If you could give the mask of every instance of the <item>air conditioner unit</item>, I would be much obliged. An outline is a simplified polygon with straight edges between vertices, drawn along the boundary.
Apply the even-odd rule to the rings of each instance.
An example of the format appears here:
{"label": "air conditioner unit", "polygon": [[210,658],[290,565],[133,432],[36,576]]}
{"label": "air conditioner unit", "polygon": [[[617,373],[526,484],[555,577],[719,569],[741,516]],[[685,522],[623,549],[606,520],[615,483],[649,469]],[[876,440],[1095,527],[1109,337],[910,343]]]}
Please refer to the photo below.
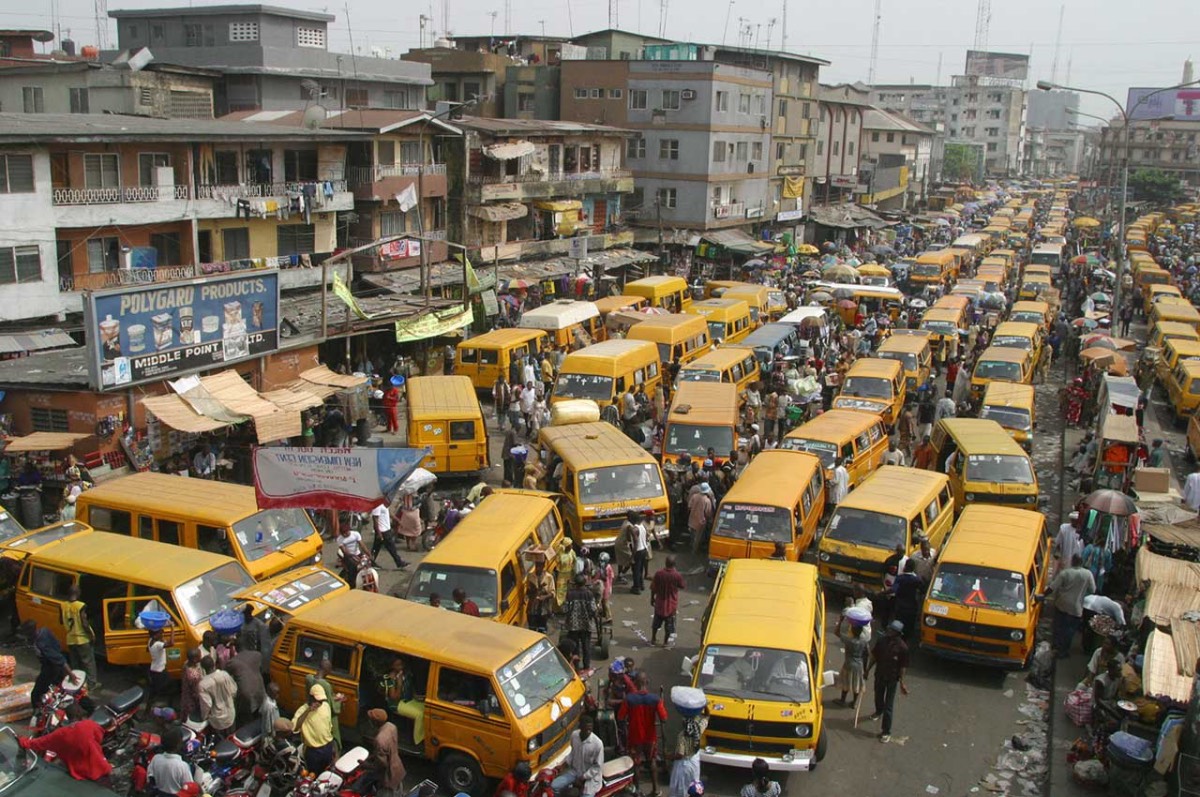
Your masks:
{"label": "air conditioner unit", "polygon": [[692,89],[683,89],[680,94],[682,100],[694,100],[696,97],[696,91]]}

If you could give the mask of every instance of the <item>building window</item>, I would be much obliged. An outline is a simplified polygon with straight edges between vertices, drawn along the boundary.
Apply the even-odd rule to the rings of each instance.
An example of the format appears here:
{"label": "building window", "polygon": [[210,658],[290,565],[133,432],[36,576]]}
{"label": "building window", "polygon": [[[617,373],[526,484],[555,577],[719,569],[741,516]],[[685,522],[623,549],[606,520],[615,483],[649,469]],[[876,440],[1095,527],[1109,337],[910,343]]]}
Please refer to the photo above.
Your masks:
{"label": "building window", "polygon": [[788,103],[786,99],[779,99],[778,104],[778,110],[777,117],[787,117]]}
{"label": "building window", "polygon": [[149,87],[142,87],[139,91],[139,104],[143,106],[149,106],[153,104],[153,90]]}
{"label": "building window", "polygon": [[781,142],[776,142],[776,150],[775,157],[776,161],[783,161],[785,154],[785,143]]}
{"label": "building window", "polygon": [[160,24],[155,24],[151,26],[151,36],[154,41],[161,41],[164,37],[164,26]]}
{"label": "building window", "polygon": [[137,25],[129,25],[127,30],[128,36],[132,39],[137,39],[139,35],[139,29]]}
{"label": "building window", "polygon": [[22,88],[24,113],[44,113],[44,106],[43,89],[39,86],[28,86]]}
{"label": "building window", "polygon": [[94,237],[87,239],[88,266],[90,273],[99,273],[116,270],[119,264],[120,252],[120,243],[116,237]]}
{"label": "building window", "polygon": [[726,142],[719,140],[713,141],[712,159],[714,163],[722,163],[726,161],[726,155],[727,147]]}
{"label": "building window", "polygon": [[149,245],[157,251],[157,265],[179,265],[181,261],[180,235],[176,232],[168,232],[166,233],[154,233],[149,236]]}
{"label": "building window", "polygon": [[806,161],[807,155],[807,151],[808,143],[802,143],[798,145],[798,160],[802,162]]}
{"label": "building window", "polygon": [[874,143],[878,143],[880,140],[880,132],[871,132],[871,141]]}
{"label": "building window", "polygon": [[379,213],[380,228],[379,233],[380,237],[389,237],[403,234],[407,232],[406,221],[406,213],[398,211],[388,211]]}
{"label": "building window", "polygon": [[855,142],[851,141],[847,143],[847,155],[852,157],[855,153]]}
{"label": "building window", "polygon": [[407,164],[418,164],[422,163],[420,140],[406,140],[400,142],[400,163]]}
{"label": "building window", "polygon": [[740,93],[739,98],[738,112],[741,114],[749,114],[751,106],[751,95],[747,93]]}
{"label": "building window", "polygon": [[376,162],[380,165],[391,165],[395,163],[395,142],[393,141],[384,139],[377,142],[377,155]]}
{"label": "building window", "polygon": [[735,152],[735,160],[739,161],[743,161],[747,160],[748,154],[748,142],[744,141],[740,141],[736,143]]}
{"label": "building window", "polygon": [[665,89],[661,91],[661,110],[679,110],[680,106],[680,90],[669,90]]}
{"label": "building window", "polygon": [[679,141],[675,139],[661,139],[660,144],[659,159],[679,160]]}
{"label": "building window", "polygon": [[250,244],[249,227],[223,229],[222,231],[223,255],[225,260],[245,259],[250,257]]}
{"label": "building window", "polygon": [[713,196],[712,201],[713,205],[718,206],[723,205],[724,192],[723,187],[719,185],[713,187]]}
{"label": "building window", "polygon": [[259,27],[258,22],[251,21],[249,22],[233,22],[229,23],[229,41],[234,42],[255,42],[259,40]]}
{"label": "building window", "polygon": [[756,95],[757,113],[765,116],[767,108],[767,99],[765,95],[759,94],[761,95]]}
{"label": "building window", "polygon": [[230,185],[239,183],[239,173],[238,166],[239,152],[231,150],[219,150],[214,153],[215,169],[215,183],[219,185]]}
{"label": "building window", "polygon": [[640,159],[645,158],[646,148],[645,138],[641,136],[631,138],[626,140],[626,159]]}
{"label": "building window", "polygon": [[656,204],[661,207],[672,208],[676,207],[676,188],[659,188],[656,193]]}
{"label": "building window", "polygon": [[469,100],[482,96],[482,87],[480,83],[476,81],[464,82],[464,99]]}
{"label": "building window", "polygon": [[998,149],[998,145],[994,142],[987,144],[987,152],[996,152]]}
{"label": "building window", "polygon": [[281,225],[277,227],[277,255],[305,254],[312,253],[315,247],[315,227],[311,224],[298,224],[296,225]]}
{"label": "building window", "polygon": [[139,163],[139,186],[157,186],[157,167],[171,167],[171,158],[169,153],[139,153],[138,157]]}
{"label": "building window", "polygon": [[717,91],[715,94],[715,112],[724,112],[728,111],[728,91]]}
{"label": "building window", "polygon": [[67,433],[69,429],[69,414],[67,410],[32,407],[30,415],[31,424],[33,431],[57,433]]}
{"label": "building window", "polygon": [[184,24],[185,42],[185,46],[189,47],[214,46],[213,30],[212,25],[207,24],[203,25],[199,24]]}
{"label": "building window", "polygon": [[41,273],[40,250],[38,246],[19,246],[17,247],[0,247],[0,284],[10,284],[36,282],[41,281]]}
{"label": "building window", "polygon": [[402,109],[407,109],[409,106],[409,94],[407,90],[385,90],[383,93],[383,104],[385,108]]}
{"label": "building window", "polygon": [[801,104],[801,119],[809,119],[811,115],[811,104],[806,102]]}
{"label": "building window", "polygon": [[119,160],[117,154],[84,154],[84,166],[85,188],[94,189],[116,188],[120,187],[119,166]]}
{"label": "building window", "polygon": [[273,172],[273,155],[270,149],[251,149],[246,152],[245,159],[245,177],[247,182],[257,184],[268,184],[272,182]]}
{"label": "building window", "polygon": [[894,143],[895,138],[895,134],[892,132],[888,132],[886,135],[886,139],[887,143]]}
{"label": "building window", "polygon": [[69,93],[70,113],[89,113],[89,96],[87,87],[81,88],[70,88]]}
{"label": "building window", "polygon": [[628,95],[628,108],[631,110],[643,110],[647,109],[648,105],[647,91],[643,89],[630,89]]}
{"label": "building window", "polygon": [[751,146],[751,160],[762,160],[763,156],[763,142],[753,142]]}
{"label": "building window", "polygon": [[618,100],[623,98],[623,89],[619,88],[609,88],[608,91],[608,99],[613,100]]}
{"label": "building window", "polygon": [[296,42],[299,47],[326,48],[326,33],[324,29],[316,28],[309,28],[299,27],[296,32]]}
{"label": "building window", "polygon": [[35,191],[33,172],[33,155],[11,154],[9,155],[0,155],[0,193],[30,193]]}
{"label": "building window", "polygon": [[576,87],[574,90],[574,98],[577,100],[586,100],[588,97],[588,89],[581,87]]}
{"label": "building window", "polygon": [[832,155],[836,157],[840,155],[840,141],[834,141],[832,144]]}
{"label": "building window", "polygon": [[824,154],[824,140],[818,140],[816,147],[816,155],[819,157]]}
{"label": "building window", "polygon": [[349,107],[367,107],[369,104],[369,93],[367,89],[361,88],[347,88],[345,92],[345,104]]}
{"label": "building window", "polygon": [[518,91],[517,98],[517,112],[534,112],[536,109],[536,95],[532,92],[524,92]]}
{"label": "building window", "polygon": [[288,182],[313,181],[317,180],[318,163],[317,152],[313,150],[289,150],[284,151],[285,174],[284,179]]}
{"label": "building window", "polygon": [[603,93],[603,89],[599,88],[592,88],[590,91],[590,98],[595,100],[602,99]]}

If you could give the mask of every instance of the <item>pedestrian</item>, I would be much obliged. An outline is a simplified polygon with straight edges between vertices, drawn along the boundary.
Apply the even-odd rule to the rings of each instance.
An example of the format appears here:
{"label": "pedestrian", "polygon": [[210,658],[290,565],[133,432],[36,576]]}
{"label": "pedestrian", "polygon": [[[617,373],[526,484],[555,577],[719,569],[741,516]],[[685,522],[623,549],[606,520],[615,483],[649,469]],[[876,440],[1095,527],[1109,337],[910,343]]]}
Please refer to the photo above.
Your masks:
{"label": "pedestrian", "polygon": [[572,587],[566,593],[563,607],[565,615],[563,627],[568,638],[574,640],[580,655],[583,670],[590,669],[592,642],[592,631],[595,626],[596,616],[596,607],[595,596],[587,582],[587,577],[582,573],[574,575]]}
{"label": "pedestrian", "polygon": [[1159,438],[1153,440],[1151,449],[1146,460],[1146,467],[1155,468],[1161,468],[1166,467],[1168,450],[1165,446],[1163,439]]}
{"label": "pedestrian", "polygon": [[409,564],[403,560],[396,547],[390,507],[386,502],[380,504],[373,509],[370,514],[372,521],[374,536],[371,553],[371,558],[376,560],[381,549],[386,549],[392,558],[397,569],[405,569]]}
{"label": "pedestrian", "polygon": [[849,458],[844,458],[839,460],[834,470],[833,477],[829,485],[829,504],[834,508],[843,501],[848,494],[850,486],[849,475],[847,467],[849,463]]}
{"label": "pedestrian", "polygon": [[897,442],[895,438],[890,438],[887,451],[883,454],[882,464],[903,467],[905,464],[905,456],[903,451],[899,450]]}
{"label": "pedestrian", "polygon": [[224,669],[232,676],[237,686],[236,704],[239,728],[259,713],[265,696],[265,683],[262,673],[263,655],[257,651],[247,650],[239,650],[226,664]]}
{"label": "pedestrian", "polygon": [[41,705],[42,699],[52,686],[67,677],[73,676],[70,666],[57,639],[49,628],[37,626],[34,620],[25,620],[20,627],[22,634],[32,639],[39,664],[39,671],[30,695],[30,703],[35,709]]}
{"label": "pedestrian", "polygon": [[343,700],[342,696],[336,693],[328,678],[332,670],[331,660],[327,657],[321,657],[316,673],[308,675],[305,680],[306,688],[310,690],[315,686],[322,690],[331,718],[331,732],[336,750],[340,751],[342,747],[340,732],[340,716]]}
{"label": "pedestrian", "polygon": [[687,497],[688,528],[691,536],[692,549],[694,553],[702,552],[707,542],[706,538],[715,512],[715,502],[712,487],[706,482],[701,482],[696,489]]}
{"label": "pedestrian", "polygon": [[345,524],[340,527],[336,539],[341,562],[342,577],[353,589],[356,583],[358,571],[358,559],[362,552],[362,537],[360,533],[349,525]]}
{"label": "pedestrian", "polygon": [[1056,570],[1060,571],[1068,567],[1074,556],[1083,552],[1084,543],[1076,527],[1080,517],[1079,512],[1070,512],[1068,521],[1061,524],[1052,547],[1052,551],[1056,564]]}
{"label": "pedestrian", "polygon": [[264,697],[259,711],[261,731],[264,737],[270,737],[273,733],[277,722],[281,717],[278,704],[280,689],[278,683],[270,682],[266,684]]}
{"label": "pedestrian", "polygon": [[752,778],[751,782],[743,787],[740,792],[739,797],[781,797],[782,789],[779,782],[771,779],[769,766],[768,762],[761,758],[756,758],[752,761],[751,770]]}
{"label": "pedestrian", "polygon": [[314,684],[309,687],[307,702],[297,710],[292,720],[293,732],[299,733],[304,745],[304,766],[308,771],[316,773],[324,772],[333,762],[335,754],[333,715],[324,691],[319,685]]}
{"label": "pedestrian", "polygon": [[[864,626],[848,623],[844,613],[839,619],[835,632],[841,640],[843,649],[843,664],[838,677],[841,693],[837,702],[841,705],[856,705],[865,686],[866,659],[869,653],[869,640],[864,634]],[[848,701],[848,695],[854,696]]]}
{"label": "pedestrian", "polygon": [[382,404],[386,417],[386,432],[390,434],[398,433],[400,429],[398,410],[401,394],[397,383],[398,377],[394,376],[389,380],[389,384],[383,395]]}
{"label": "pedestrian", "polygon": [[932,446],[930,434],[923,435],[922,441],[913,452],[912,463],[912,467],[917,469],[932,470],[936,460],[936,449]]}
{"label": "pedestrian", "polygon": [[72,666],[86,673],[88,687],[91,692],[98,693],[101,687],[97,674],[93,644],[96,638],[84,603],[80,598],[81,593],[78,584],[74,583],[68,588],[68,599],[62,609],[67,645]]}
{"label": "pedestrian", "polygon": [[146,769],[147,785],[153,795],[179,795],[188,784],[195,782],[191,765],[180,756],[184,745],[184,733],[182,725],[171,725],[162,734],[162,748],[150,761]]}
{"label": "pedestrian", "polygon": [[147,646],[150,661],[148,669],[148,687],[146,697],[144,713],[148,715],[158,697],[168,694],[170,681],[167,671],[167,658],[166,649],[173,640],[174,629],[172,627],[170,640],[164,638],[163,628],[150,630]]}
{"label": "pedestrian", "polygon": [[669,779],[669,797],[688,797],[689,789],[701,779],[701,762],[700,758],[701,742],[708,725],[706,698],[702,690],[685,686],[676,686],[671,688],[671,700],[681,712],[681,725],[673,752],[669,757],[674,760]]}
{"label": "pedestrian", "polygon": [[910,633],[917,631],[917,620],[921,607],[925,590],[925,584],[916,572],[916,562],[910,556],[905,562],[901,571],[892,585],[893,601],[893,618],[900,621]]}
{"label": "pedestrian", "polygon": [[494,412],[498,428],[502,430],[505,428],[505,420],[511,396],[511,390],[502,372],[498,374],[492,388],[492,392]]}
{"label": "pedestrian", "polygon": [[937,550],[931,546],[928,537],[922,534],[918,536],[918,550],[912,553],[908,560],[914,563],[916,575],[920,578],[923,585],[923,591],[932,581],[932,576],[937,557]]}
{"label": "pedestrian", "polygon": [[528,627],[532,630],[545,633],[547,629],[549,617],[553,613],[555,597],[555,582],[553,577],[546,571],[544,558],[539,557],[534,559],[534,567],[528,577],[526,586],[527,606],[526,614]]}
{"label": "pedestrian", "polygon": [[201,680],[199,686],[201,709],[201,719],[205,720],[212,731],[220,737],[224,736],[236,725],[236,701],[237,686],[232,676],[223,670],[217,669],[215,660],[210,656],[203,656],[200,663],[205,674]]}
{"label": "pedestrian", "polygon": [[949,388],[945,393],[943,397],[939,399],[935,407],[933,421],[934,425],[944,418],[952,418],[956,417],[956,407],[953,398],[953,391]]}
{"label": "pedestrian", "polygon": [[886,633],[875,643],[866,666],[867,673],[874,669],[874,690],[875,710],[869,719],[874,720],[882,719],[881,731],[878,737],[882,743],[890,742],[897,688],[904,696],[909,693],[903,677],[909,664],[909,649],[902,637],[906,627],[900,620],[892,620],[888,625]]}
{"label": "pedestrian", "polygon": [[180,713],[181,718],[186,721],[192,718],[199,719],[201,715],[201,702],[199,686],[204,674],[201,664],[201,651],[199,647],[189,649],[181,674]]}
{"label": "pedestrian", "polygon": [[665,706],[659,697],[648,692],[648,678],[644,672],[638,672],[634,679],[635,689],[626,694],[618,712],[618,719],[628,722],[627,740],[628,752],[635,764],[634,787],[639,792],[640,771],[643,764],[649,764],[651,779],[651,795],[658,794],[658,735],[656,722],[668,720]]}
{"label": "pedestrian", "polygon": [[641,515],[635,510],[628,510],[626,518],[619,530],[615,541],[613,553],[616,565],[616,584],[627,584],[626,574],[631,572],[633,563],[633,545],[636,534],[635,528]]}
{"label": "pedestrian", "polygon": [[547,355],[541,360],[540,369],[540,374],[543,386],[544,396],[549,397],[555,382],[555,370],[552,359]]}
{"label": "pedestrian", "polygon": [[[377,797],[400,797],[403,793],[403,780],[407,772],[400,757],[398,731],[395,725],[388,720],[387,712],[377,707],[366,712],[373,732],[370,764],[374,781],[373,794]],[[364,790],[359,793],[373,793]]]}
{"label": "pedestrian", "polygon": [[595,797],[603,785],[604,744],[594,732],[594,719],[591,714],[585,714],[580,717],[578,728],[571,732],[567,766],[551,781],[551,794],[563,794],[565,789],[573,785],[578,787],[582,797]]}
{"label": "pedestrian", "polygon": [[[106,732],[97,722],[84,717],[80,704],[74,704],[68,708],[68,723],[49,733],[38,738],[16,737],[16,741],[20,749],[33,753],[35,758],[46,754],[47,759],[56,759],[75,780],[93,782],[106,787],[110,786],[111,765],[105,757],[102,742]],[[31,760],[20,765],[19,774],[8,772],[8,786],[13,785],[18,780],[24,780],[24,774],[33,768],[35,762]],[[13,767],[16,762],[6,760],[6,769]],[[54,793],[53,787],[45,787],[46,793]],[[27,790],[27,783],[18,790]]]}
{"label": "pedestrian", "polygon": [[632,564],[632,582],[631,594],[641,594],[643,589],[648,568],[650,553],[648,534],[644,521],[639,519],[633,526],[631,530]]}
{"label": "pedestrian", "polygon": [[1084,598],[1096,592],[1095,582],[1091,572],[1082,566],[1082,558],[1080,554],[1075,554],[1070,561],[1070,566],[1056,574],[1045,594],[1053,597],[1054,616],[1053,621],[1053,645],[1058,658],[1065,658],[1069,656],[1072,640],[1081,628]]}
{"label": "pedestrian", "polygon": [[519,402],[521,414],[525,423],[525,428],[531,430],[534,428],[534,422],[533,414],[536,408],[537,398],[533,380],[531,378],[526,383],[521,392]]}
{"label": "pedestrian", "polygon": [[566,594],[572,583],[576,570],[577,555],[574,549],[574,545],[568,541],[560,547],[556,559],[556,569],[555,578],[556,582],[555,599],[556,610],[562,611],[566,598]]}
{"label": "pedestrian", "polygon": [[[925,397],[921,399],[917,410],[918,436],[922,438],[930,437],[936,413],[936,407],[932,397],[932,391],[926,391]],[[928,384],[932,385],[932,381]]]}
{"label": "pedestrian", "polygon": [[901,450],[907,458],[911,459],[918,432],[916,418],[911,405],[906,405],[898,422],[898,430]]}
{"label": "pedestrian", "polygon": [[660,627],[665,625],[664,638],[664,645],[668,647],[674,646],[676,637],[676,619],[679,591],[687,587],[684,578],[676,568],[676,560],[674,555],[667,555],[665,561],[665,566],[655,573],[651,582],[651,601],[653,608],[653,617],[650,644],[653,646],[657,645],[657,635]]}

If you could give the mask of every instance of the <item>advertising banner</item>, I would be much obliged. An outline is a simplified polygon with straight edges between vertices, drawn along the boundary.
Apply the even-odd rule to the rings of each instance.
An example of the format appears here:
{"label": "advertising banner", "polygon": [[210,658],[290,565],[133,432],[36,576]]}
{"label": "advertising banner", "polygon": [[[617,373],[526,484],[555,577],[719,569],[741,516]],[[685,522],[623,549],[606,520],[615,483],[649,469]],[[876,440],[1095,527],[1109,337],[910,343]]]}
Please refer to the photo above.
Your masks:
{"label": "advertising banner", "polygon": [[1135,120],[1159,119],[1169,117],[1177,120],[1200,121],[1200,85],[1182,88],[1165,90],[1152,88],[1132,88],[1128,90],[1126,107],[1131,118]]}
{"label": "advertising banner", "polygon": [[403,448],[302,448],[260,447],[255,449],[253,462],[257,499],[259,508],[290,508],[329,509],[366,512],[383,503],[418,466],[429,451],[425,449]]}
{"label": "advertising banner", "polygon": [[965,75],[972,76],[998,78],[1015,81],[1023,81],[1027,79],[1030,59],[1028,55],[984,51],[968,50],[966,56]]}
{"label": "advertising banner", "polygon": [[278,346],[279,304],[278,272],[267,270],[92,292],[85,302],[85,330],[88,343],[90,375],[94,389],[108,390],[175,377],[191,371],[229,364],[275,351]]}

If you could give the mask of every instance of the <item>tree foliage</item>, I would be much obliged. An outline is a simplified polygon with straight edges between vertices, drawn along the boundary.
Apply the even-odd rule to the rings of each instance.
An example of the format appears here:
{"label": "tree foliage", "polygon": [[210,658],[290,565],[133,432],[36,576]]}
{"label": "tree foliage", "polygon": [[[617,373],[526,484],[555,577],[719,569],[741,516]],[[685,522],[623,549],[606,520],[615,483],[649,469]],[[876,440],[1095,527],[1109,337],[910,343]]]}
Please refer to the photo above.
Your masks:
{"label": "tree foliage", "polygon": [[944,149],[944,158],[942,172],[942,179],[953,182],[964,182],[973,180],[980,175],[980,164],[982,153],[978,147],[963,144],[947,143]]}
{"label": "tree foliage", "polygon": [[1131,173],[1128,178],[1128,185],[1133,198],[1159,205],[1167,205],[1174,204],[1182,200],[1185,194],[1179,179],[1173,174],[1154,169],[1140,169]]}

